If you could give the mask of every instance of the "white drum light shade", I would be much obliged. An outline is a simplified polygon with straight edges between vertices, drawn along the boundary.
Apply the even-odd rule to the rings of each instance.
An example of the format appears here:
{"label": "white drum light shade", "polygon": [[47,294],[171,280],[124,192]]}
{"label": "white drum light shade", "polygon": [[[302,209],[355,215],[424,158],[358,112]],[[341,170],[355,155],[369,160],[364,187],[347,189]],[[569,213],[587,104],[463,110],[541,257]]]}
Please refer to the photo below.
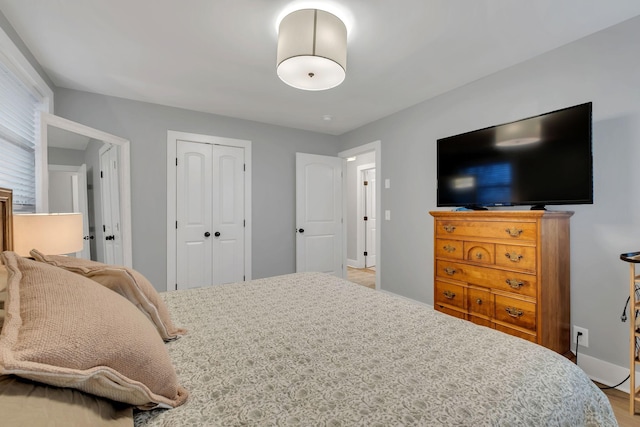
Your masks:
{"label": "white drum light shade", "polygon": [[330,89],[341,84],[346,77],[346,52],[347,30],[343,22],[333,14],[321,10],[311,9],[304,9],[290,13],[280,23],[278,39],[277,60],[277,73],[280,79],[290,86],[300,89],[313,91]]}
{"label": "white drum light shade", "polygon": [[57,255],[74,253],[83,250],[83,222],[81,213],[65,213],[61,214],[13,214],[14,250],[18,255],[28,257],[31,250],[36,249],[47,255]]}
{"label": "white drum light shade", "polygon": [[534,118],[526,120],[512,123],[498,127],[496,131],[496,141],[495,146],[505,148],[522,146],[523,145],[533,144],[541,141],[541,127],[540,120]]}

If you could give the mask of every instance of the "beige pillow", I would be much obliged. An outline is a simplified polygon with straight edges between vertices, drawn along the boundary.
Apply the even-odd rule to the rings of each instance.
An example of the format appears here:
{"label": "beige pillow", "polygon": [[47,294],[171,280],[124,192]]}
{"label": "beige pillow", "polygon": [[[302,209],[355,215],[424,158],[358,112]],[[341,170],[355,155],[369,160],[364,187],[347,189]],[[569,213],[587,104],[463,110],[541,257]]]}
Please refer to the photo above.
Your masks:
{"label": "beige pillow", "polygon": [[35,382],[10,375],[2,375],[0,379],[0,414],[2,414],[2,426],[53,426],[76,427],[134,427],[133,411],[131,406],[84,393],[78,390],[67,388],[60,388]]}
{"label": "beige pillow", "polygon": [[71,257],[51,255],[45,255],[34,249],[30,253],[35,260],[59,267],[87,277],[118,293],[126,298],[139,308],[154,324],[163,340],[172,340],[185,333],[185,329],[178,328],[173,325],[168,309],[151,283],[140,273],[127,267],[113,266],[89,260]]}
{"label": "beige pillow", "polygon": [[6,292],[6,287],[7,283],[8,273],[5,266],[1,264],[0,265],[0,294]]}
{"label": "beige pillow", "polygon": [[4,321],[5,316],[4,303],[6,299],[7,295],[6,289],[7,281],[7,277],[8,273],[4,265],[0,264],[0,330],[1,332]]}
{"label": "beige pillow", "polygon": [[126,299],[91,280],[56,267],[24,258],[7,251],[1,257],[9,272],[5,322],[0,338],[0,374],[9,374],[60,387],[75,388],[88,393],[137,406],[143,409],[176,407],[185,402],[188,392],[178,384],[176,374],[164,343],[149,320]]}

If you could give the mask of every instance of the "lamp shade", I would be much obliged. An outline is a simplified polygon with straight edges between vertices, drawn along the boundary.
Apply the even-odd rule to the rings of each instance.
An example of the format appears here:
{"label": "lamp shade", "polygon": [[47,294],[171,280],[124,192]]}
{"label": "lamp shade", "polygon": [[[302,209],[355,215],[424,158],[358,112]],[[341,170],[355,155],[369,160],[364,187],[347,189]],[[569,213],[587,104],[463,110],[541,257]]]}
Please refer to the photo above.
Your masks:
{"label": "lamp shade", "polygon": [[291,13],[284,17],[279,26],[277,58],[277,73],[280,79],[290,86],[300,89],[314,91],[330,89],[339,85],[344,81],[346,75],[347,33],[345,24],[337,17],[329,12],[313,9],[303,9]]}
{"label": "lamp shade", "polygon": [[48,255],[56,255],[73,253],[83,250],[83,222],[81,213],[56,213],[52,214],[13,214],[13,235],[14,251],[21,256],[29,256],[29,252],[33,249],[37,249],[41,252]]}

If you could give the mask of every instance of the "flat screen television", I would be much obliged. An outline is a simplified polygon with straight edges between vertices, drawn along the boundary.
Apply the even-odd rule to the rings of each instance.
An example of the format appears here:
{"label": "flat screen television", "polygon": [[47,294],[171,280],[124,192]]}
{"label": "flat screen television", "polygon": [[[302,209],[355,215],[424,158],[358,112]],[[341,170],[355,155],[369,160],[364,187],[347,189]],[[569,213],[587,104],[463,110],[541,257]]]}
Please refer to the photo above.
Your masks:
{"label": "flat screen television", "polygon": [[543,209],[545,205],[576,204],[593,204],[592,153],[592,103],[589,102],[540,115],[437,140],[437,207],[463,207],[475,209],[499,206],[531,205],[533,209]]}

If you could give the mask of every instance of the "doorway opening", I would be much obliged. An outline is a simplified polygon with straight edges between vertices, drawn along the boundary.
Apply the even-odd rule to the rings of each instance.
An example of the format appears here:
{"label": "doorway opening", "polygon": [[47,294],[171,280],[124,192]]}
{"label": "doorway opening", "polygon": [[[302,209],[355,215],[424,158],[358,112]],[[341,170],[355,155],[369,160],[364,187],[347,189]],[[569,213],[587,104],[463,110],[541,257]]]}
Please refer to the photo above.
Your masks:
{"label": "doorway opening", "polygon": [[[41,188],[50,189],[49,178],[58,181],[65,185],[56,187],[55,182],[53,191],[63,191],[68,192],[69,205],[65,206],[56,206],[57,201],[50,197],[48,189],[41,196],[41,212],[78,211],[83,213],[85,246],[84,253],[77,253],[76,257],[89,257],[95,261],[110,263],[132,267],[131,199],[130,176],[130,141],[61,117],[42,112],[40,116],[40,136],[41,144],[45,149],[43,155],[43,163],[49,165],[46,173],[41,174]],[[101,152],[111,148],[113,155],[110,161],[118,167],[111,171],[114,178],[110,198],[102,198],[102,176],[107,172],[102,170]],[[110,210],[117,219],[113,233],[105,233],[106,224],[103,220],[103,210]],[[108,245],[117,245],[118,258],[106,258]]]}
{"label": "doorway opening", "polygon": [[377,220],[380,216],[381,209],[380,202],[381,187],[376,184],[376,176],[381,176],[381,141],[376,141],[339,153],[340,157],[347,159],[345,186],[346,212],[346,243],[347,279],[371,288],[380,289],[380,261],[381,257],[380,242],[380,232],[381,224]]}

